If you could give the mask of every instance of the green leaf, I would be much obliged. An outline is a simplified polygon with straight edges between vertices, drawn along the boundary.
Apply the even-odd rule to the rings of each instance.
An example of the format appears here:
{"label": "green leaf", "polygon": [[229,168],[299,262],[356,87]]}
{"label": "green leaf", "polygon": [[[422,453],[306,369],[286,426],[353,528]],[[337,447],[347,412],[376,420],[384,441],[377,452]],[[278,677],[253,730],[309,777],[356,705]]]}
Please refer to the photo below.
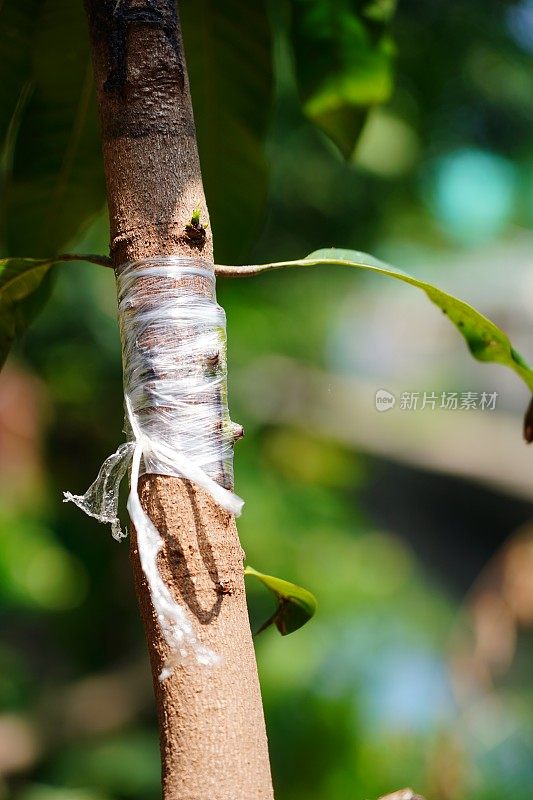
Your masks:
{"label": "green leaf", "polygon": [[363,252],[332,248],[315,251],[301,260],[277,262],[249,267],[227,267],[216,265],[216,275],[234,277],[259,274],[263,272],[290,267],[306,267],[316,265],[331,265],[353,267],[387,276],[421,289],[435,305],[437,305],[456,327],[466,341],[471,353],[479,361],[499,363],[510,368],[520,376],[529,389],[533,392],[533,369],[516,349],[512,345],[508,337],[500,328],[469,304],[442,290],[428,282],[414,277]]}
{"label": "green leaf", "polygon": [[[42,0],[35,5],[17,0],[5,0],[1,14],[10,13],[12,21],[11,38],[3,36],[0,46],[0,66],[2,61],[2,49],[8,47],[13,37],[24,44],[25,55],[15,71],[2,71],[2,79],[8,86],[4,91],[19,96],[22,78],[31,85],[24,108],[18,108],[17,124],[12,132],[0,221],[3,252],[36,255],[42,252],[57,253],[104,204],[105,196],[100,141],[91,70],[87,25],[82,4],[68,0]],[[19,7],[33,8],[33,30],[23,15]]]}
{"label": "green leaf", "polygon": [[43,283],[52,265],[52,260],[17,258],[0,259],[0,368],[5,361],[14,338],[23,332],[44,301],[46,293],[48,287]]}
{"label": "green leaf", "polygon": [[236,262],[244,258],[263,214],[267,188],[266,162],[262,142],[268,122],[272,101],[272,65],[270,33],[265,1],[245,2],[238,0],[181,0],[180,10],[198,141],[202,173],[218,259]]}
{"label": "green leaf", "polygon": [[277,600],[277,606],[274,613],[261,627],[258,632],[265,630],[270,624],[274,623],[281,634],[286,635],[299,629],[311,619],[317,610],[317,601],[313,594],[307,590],[293,583],[268,575],[262,574],[250,566],[246,566],[244,575],[255,577],[275,595]]}
{"label": "green leaf", "polygon": [[14,258],[0,259],[0,369],[5,361],[14,338],[21,335],[47,299],[50,289],[50,271],[55,262],[77,262],[84,261],[111,268],[111,260],[106,256],[91,254],[62,254],[46,259]]}
{"label": "green leaf", "polygon": [[305,258],[305,263],[336,263],[347,266],[352,266],[386,275],[423,290],[431,301],[443,311],[465,339],[472,355],[479,361],[500,363],[514,370],[533,392],[533,370],[522,356],[514,349],[508,337],[500,328],[469,304],[438,288],[429,282],[419,279],[361,252],[331,248],[315,251]]}
{"label": "green leaf", "polygon": [[370,107],[388,100],[392,90],[392,45],[387,33],[387,26],[394,10],[393,0],[377,0],[360,4],[357,11],[352,0],[293,0],[292,38],[294,50],[297,82],[304,110],[311,120],[335,142],[345,156],[349,157],[352,153]]}

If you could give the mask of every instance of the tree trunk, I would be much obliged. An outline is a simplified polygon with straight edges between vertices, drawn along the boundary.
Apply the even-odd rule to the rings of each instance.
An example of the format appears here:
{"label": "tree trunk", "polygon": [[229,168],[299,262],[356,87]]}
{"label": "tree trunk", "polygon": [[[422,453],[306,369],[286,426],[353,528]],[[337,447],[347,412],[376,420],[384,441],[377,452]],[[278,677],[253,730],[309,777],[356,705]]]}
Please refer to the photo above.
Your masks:
{"label": "tree trunk", "polygon": [[[244,590],[243,556],[233,518],[215,504],[209,495],[185,480],[148,474],[140,479],[140,499],[166,543],[159,562],[161,572],[178,601],[186,606],[199,640],[223,659],[220,666],[206,667],[189,660],[162,683],[158,679],[168,648],[161,634],[139,562],[133,530],[131,552],[136,585],[149,648],[160,726],[164,800],[251,800],[273,798],[262,707]],[[116,269],[127,262],[157,255],[195,255],[213,263],[210,227],[205,233],[187,230],[194,210],[200,208],[202,223],[208,221],[197,150],[196,138],[180,31],[173,0],[86,0],[93,48],[93,63],[101,117],[103,150],[111,228],[111,256]]]}

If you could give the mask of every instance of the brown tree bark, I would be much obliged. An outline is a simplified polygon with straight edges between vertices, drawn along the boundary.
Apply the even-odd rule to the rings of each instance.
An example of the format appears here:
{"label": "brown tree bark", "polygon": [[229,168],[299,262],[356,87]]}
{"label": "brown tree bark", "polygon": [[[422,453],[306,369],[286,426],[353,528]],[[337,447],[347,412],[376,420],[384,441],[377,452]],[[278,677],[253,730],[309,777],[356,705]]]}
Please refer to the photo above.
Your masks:
{"label": "brown tree bark", "polygon": [[[151,475],[141,478],[139,489],[142,503],[166,542],[159,568],[180,603],[185,604],[200,641],[222,657],[221,665],[210,669],[189,661],[162,683],[158,679],[166,651],[139,562],[134,531],[131,552],[136,585],[149,648],[160,726],[164,800],[261,800],[273,797],[263,714],[243,583],[243,556],[233,518],[218,507],[208,495],[184,480]],[[194,209],[199,208],[204,224],[208,218],[201,177],[190,96],[178,20],[173,0],[85,0],[92,41],[94,70],[102,127],[102,142],[111,228],[111,257],[116,269],[126,262],[160,254],[197,255],[213,263],[210,227],[205,236],[193,236],[188,226]]]}

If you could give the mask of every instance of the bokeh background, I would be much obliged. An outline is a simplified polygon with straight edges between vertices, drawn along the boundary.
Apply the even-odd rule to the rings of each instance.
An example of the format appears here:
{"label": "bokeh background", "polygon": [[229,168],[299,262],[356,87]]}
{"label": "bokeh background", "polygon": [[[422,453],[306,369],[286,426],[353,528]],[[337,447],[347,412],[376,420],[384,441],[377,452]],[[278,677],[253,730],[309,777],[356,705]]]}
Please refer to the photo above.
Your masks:
{"label": "bokeh background", "polygon": [[[530,800],[533,781],[532,641],[533,607],[533,453],[521,442],[521,418],[530,398],[514,374],[472,361],[459,335],[421,293],[385,279],[326,267],[219,283],[218,298],[228,313],[230,408],[247,433],[236,449],[236,488],[247,504],[238,528],[250,565],[309,587],[319,599],[319,613],[306,627],[284,639],[271,628],[255,640],[278,800],[364,800],[410,784],[430,800]],[[122,437],[121,373],[113,275],[97,266],[78,264],[56,268],[50,300],[0,373],[0,798],[19,800],[156,800],[159,796],[159,756],[149,668],[132,585],[126,544],[114,543],[106,529],[61,502],[63,490],[83,492]],[[292,61],[283,26],[274,27],[276,97],[268,134],[270,184],[266,215],[245,258],[253,262],[301,257],[314,249],[332,245],[362,249],[429,279],[469,300],[508,331],[525,356],[533,357],[533,2],[401,2],[394,20],[395,74],[391,99],[370,113],[354,155],[347,161],[305,117],[295,96]],[[496,410],[401,409],[402,392],[497,392]],[[71,246],[79,251],[106,252],[108,235],[104,208]],[[249,584],[252,627],[256,628],[269,612],[272,601],[260,586]],[[396,407],[380,414],[373,399],[380,388],[396,395]],[[247,184],[241,181],[239,213],[246,228]]]}

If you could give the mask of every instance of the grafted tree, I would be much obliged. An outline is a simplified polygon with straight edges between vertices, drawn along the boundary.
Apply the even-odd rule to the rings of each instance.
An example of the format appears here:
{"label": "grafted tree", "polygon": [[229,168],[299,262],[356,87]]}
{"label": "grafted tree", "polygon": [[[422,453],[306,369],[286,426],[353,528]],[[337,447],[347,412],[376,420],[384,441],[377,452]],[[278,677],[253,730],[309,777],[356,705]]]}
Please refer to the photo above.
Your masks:
{"label": "grafted tree", "polygon": [[[219,114],[205,113],[205,97],[193,98],[202,118],[198,138],[193,115],[186,58],[175,0],[85,0],[98,105],[110,230],[110,255],[87,256],[60,254],[60,250],[104,199],[91,177],[96,162],[92,148],[91,73],[82,67],[74,77],[63,73],[58,43],[48,45],[55,69],[53,78],[30,93],[26,63],[17,63],[21,77],[16,87],[8,84],[0,115],[10,163],[15,155],[7,198],[6,249],[14,254],[0,262],[0,353],[4,358],[15,335],[23,330],[43,296],[49,269],[55,262],[84,259],[114,269],[119,285],[127,270],[142,270],[135,302],[157,316],[165,300],[158,282],[158,258],[169,265],[188,264],[198,271],[185,279],[178,270],[168,286],[186,310],[190,295],[211,302],[213,276],[243,277],[285,267],[348,266],[383,275],[422,290],[459,330],[476,358],[510,366],[533,390],[533,372],[500,329],[469,305],[430,284],[357,251],[323,249],[299,260],[239,267],[215,265],[211,224],[203,187],[198,148],[209,126],[221,125],[218,147],[203,147],[203,165],[216,214],[227,218],[225,241],[247,237],[252,226],[243,223],[238,170],[258,176],[253,130],[240,139],[241,126],[228,124],[228,112],[242,82],[250,92],[242,105],[248,108],[261,81],[261,68],[252,80],[233,70],[231,80],[220,81],[228,95],[218,98]],[[200,481],[189,478],[178,465],[163,474],[149,468],[139,481],[138,491],[143,507],[164,542],[156,564],[169,595],[186,610],[195,639],[216,656],[217,664],[173,653],[153,597],[136,530],[131,528],[131,559],[150,657],[159,717],[165,800],[250,800],[273,797],[262,706],[244,588],[244,559],[233,516]],[[352,150],[369,106],[386,98],[390,85],[390,61],[386,30],[392,4],[377,1],[355,5],[293,0],[290,26],[298,88],[305,113],[348,155]],[[214,20],[244,19],[228,50],[241,48],[250,62],[259,54],[263,67],[271,58],[252,43],[257,12],[266,21],[264,4],[183,2],[188,17],[189,57],[197,64],[210,60],[211,52],[201,52],[197,27],[211,14]],[[217,374],[214,428],[199,434],[231,447],[243,430],[228,419],[224,340],[221,332],[218,351],[187,352],[187,342],[175,341],[177,368],[184,382],[199,374]],[[55,102],[54,133],[67,131],[52,162],[58,174],[51,193],[47,159],[41,172],[33,165],[40,205],[21,202],[29,183],[25,158],[30,137],[20,119],[23,111],[33,133],[50,97]],[[38,27],[61,33],[59,41],[77,41],[64,31],[79,31],[78,7],[64,0],[61,8],[28,0],[22,12],[17,0],[8,0],[2,9],[22,38],[39,37]],[[314,597],[300,587],[246,568],[276,594],[277,606],[271,620],[283,634],[296,629],[315,612]],[[210,477],[227,492],[232,489],[231,470],[223,457],[210,466]],[[144,412],[165,426],[165,405],[154,403]],[[170,344],[157,339],[157,324],[139,348]],[[4,58],[4,72],[22,57],[18,50]],[[74,163],[79,167],[76,180],[71,180]],[[55,218],[63,220],[61,230],[54,229]],[[249,212],[261,205],[255,197]],[[203,89],[214,91],[207,80]],[[20,230],[12,221],[22,219]]]}
{"label": "grafted tree", "polygon": [[[158,679],[168,650],[155,614],[139,559],[134,530],[131,537],[131,556],[152,665],[160,725],[164,798],[268,798],[273,797],[262,708],[244,588],[243,555],[233,517],[217,505],[207,492],[180,478],[146,474],[141,480],[141,502],[166,542],[158,564],[169,589],[187,609],[200,641],[220,657],[220,666],[208,667],[191,658],[179,665],[165,681]],[[86,0],[92,42],[94,71],[100,114],[111,233],[110,252],[115,270],[127,263],[162,255],[200,257],[214,270],[212,235],[202,182],[187,72],[178,16],[173,0],[158,0],[140,5],[129,1]],[[150,295],[150,280],[144,290]]]}

